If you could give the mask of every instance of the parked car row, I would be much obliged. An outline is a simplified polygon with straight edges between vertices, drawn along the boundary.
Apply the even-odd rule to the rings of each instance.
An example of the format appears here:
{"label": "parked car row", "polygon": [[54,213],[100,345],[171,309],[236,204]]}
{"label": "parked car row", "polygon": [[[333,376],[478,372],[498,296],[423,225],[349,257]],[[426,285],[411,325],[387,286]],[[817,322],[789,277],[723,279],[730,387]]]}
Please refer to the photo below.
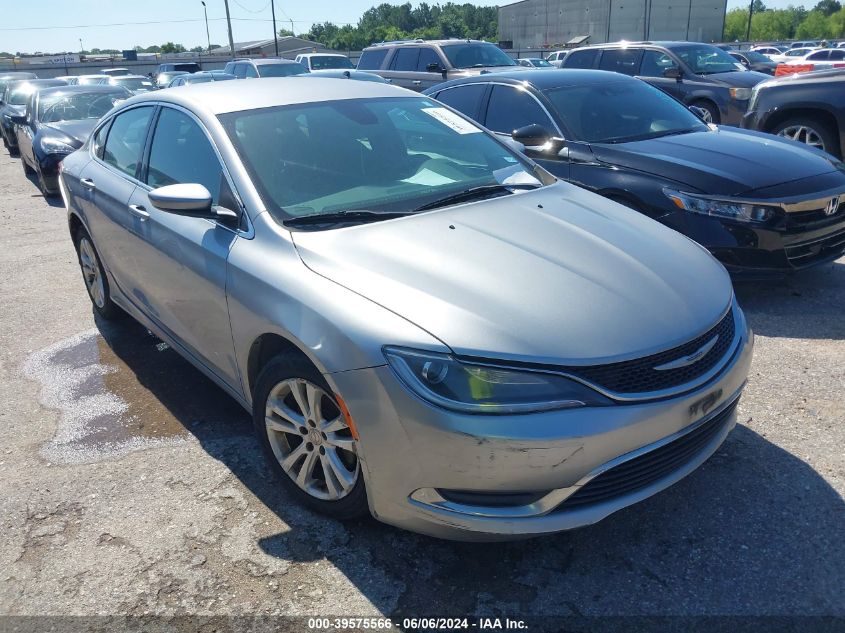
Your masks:
{"label": "parked car row", "polygon": [[[34,139],[65,134],[69,139],[31,143],[70,147],[66,112],[86,93],[91,132],[80,149],[64,156],[58,178],[86,289],[100,319],[128,313],[160,336],[249,410],[272,471],[301,503],[341,519],[370,513],[394,525],[449,538],[483,539],[533,535],[586,525],[657,492],[691,472],[715,451],[733,427],[751,356],[753,336],[733,295],[729,276],[782,274],[840,257],[845,251],[845,166],[831,155],[786,138],[716,124],[695,98],[741,100],[724,113],[759,111],[767,121],[786,106],[775,101],[780,87],[812,83],[766,79],[740,93],[732,74],[749,77],[725,51],[658,45],[596,48],[590,69],[533,69],[502,60],[499,49],[481,42],[386,42],[363,51],[364,69],[312,70],[299,62],[249,62],[258,79],[265,67],[300,65],[301,75],[230,84],[198,73],[178,75],[183,87],[128,96],[125,86],[46,87],[28,94]],[[382,83],[386,79],[420,89],[421,72],[441,79],[421,94]],[[690,99],[667,89],[660,79],[702,86]],[[100,121],[96,91],[122,90]],[[647,55],[661,70],[660,77],[639,76]],[[339,82],[359,72],[383,80]],[[13,121],[19,136],[31,120],[18,114]]]}

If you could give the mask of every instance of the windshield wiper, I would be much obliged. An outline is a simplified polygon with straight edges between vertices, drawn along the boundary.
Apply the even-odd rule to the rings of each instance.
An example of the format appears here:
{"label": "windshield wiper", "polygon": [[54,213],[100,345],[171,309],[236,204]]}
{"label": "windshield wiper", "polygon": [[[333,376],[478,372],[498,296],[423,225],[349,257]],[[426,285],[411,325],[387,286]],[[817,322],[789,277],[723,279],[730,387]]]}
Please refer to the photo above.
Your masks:
{"label": "windshield wiper", "polygon": [[401,211],[381,211],[383,212],[364,210],[346,210],[342,211],[308,215],[288,219],[283,221],[284,226],[291,226],[295,227],[325,224],[335,224],[351,222],[361,223],[384,220],[409,215],[413,212]]}
{"label": "windshield wiper", "polygon": [[521,183],[515,184],[496,184],[477,186],[455,193],[417,207],[414,211],[418,212],[476,199],[482,199],[496,193],[505,193],[510,194],[512,189],[533,189],[543,186],[539,184]]}

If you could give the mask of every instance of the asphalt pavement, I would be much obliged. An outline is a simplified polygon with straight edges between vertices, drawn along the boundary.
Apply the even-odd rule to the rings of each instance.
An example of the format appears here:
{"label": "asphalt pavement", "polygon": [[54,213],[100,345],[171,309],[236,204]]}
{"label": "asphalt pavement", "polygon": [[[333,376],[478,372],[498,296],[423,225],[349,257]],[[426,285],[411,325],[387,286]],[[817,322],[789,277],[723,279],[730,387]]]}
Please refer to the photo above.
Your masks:
{"label": "asphalt pavement", "polygon": [[344,525],[299,508],[269,475],[252,433],[248,414],[160,341],[130,320],[116,325],[95,322],[76,262],[61,201],[46,202],[16,160],[3,153],[0,162],[0,516],[0,614],[13,615],[364,615],[591,616],[770,616],[845,615],[845,259],[781,281],[737,284],[737,295],[757,335],[754,362],[735,431],[705,466],[665,492],[586,529],[503,545],[452,543],[404,532],[368,519]]}

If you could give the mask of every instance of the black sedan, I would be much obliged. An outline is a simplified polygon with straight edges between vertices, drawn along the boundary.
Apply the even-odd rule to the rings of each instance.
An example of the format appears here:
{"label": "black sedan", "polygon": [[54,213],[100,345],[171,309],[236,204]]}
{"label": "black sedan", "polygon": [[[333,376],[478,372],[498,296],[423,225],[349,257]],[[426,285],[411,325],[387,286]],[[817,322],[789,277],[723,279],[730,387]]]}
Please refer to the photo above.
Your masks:
{"label": "black sedan", "polygon": [[662,222],[706,246],[734,275],[761,276],[795,270],[840,257],[845,251],[845,166],[834,158],[794,142],[765,134],[707,124],[676,100],[644,82],[618,74],[585,70],[548,70],[484,75],[443,83],[425,92],[482,124],[508,142],[520,142],[529,156],[555,175],[596,192]]}
{"label": "black sedan", "polygon": [[754,89],[748,111],[742,122],[742,127],[771,133],[802,142],[840,158],[845,157],[845,68],[785,76],[759,84]]}
{"label": "black sedan", "polygon": [[46,196],[58,195],[58,166],[62,159],[82,146],[99,119],[117,103],[132,96],[129,90],[120,86],[100,85],[96,86],[67,86],[43,89],[31,95],[25,113],[13,117],[17,130],[17,142],[20,152],[23,169],[26,174],[36,173],[41,192]]}
{"label": "black sedan", "polygon": [[746,69],[770,75],[774,75],[777,68],[778,64],[766,56],[755,51],[729,51],[730,56],[743,65]]}
{"label": "black sedan", "polygon": [[19,80],[11,81],[6,85],[3,93],[0,97],[0,132],[3,138],[4,145],[12,156],[18,156],[18,149],[13,117],[24,113],[27,101],[32,93],[42,88],[65,85],[61,80],[53,79],[37,79],[33,80]]}

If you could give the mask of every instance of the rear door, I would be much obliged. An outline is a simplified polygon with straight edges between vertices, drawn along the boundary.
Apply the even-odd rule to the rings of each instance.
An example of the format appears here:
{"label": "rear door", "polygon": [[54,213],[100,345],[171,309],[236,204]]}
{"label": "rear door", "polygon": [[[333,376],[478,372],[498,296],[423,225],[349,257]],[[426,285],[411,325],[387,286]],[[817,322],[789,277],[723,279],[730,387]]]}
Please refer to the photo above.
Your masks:
{"label": "rear door", "polygon": [[159,187],[180,183],[200,183],[212,194],[213,204],[240,210],[232,192],[233,188],[217,151],[200,121],[186,110],[162,105],[154,126],[141,183],[131,197],[130,206],[141,215],[140,230],[131,248],[131,256],[137,268],[132,291],[133,300],[163,329],[231,386],[237,388],[239,383],[234,357],[226,296],[226,273],[228,254],[239,233],[210,219],[179,215],[157,209],[149,200],[149,191]]}
{"label": "rear door", "polygon": [[131,108],[123,111],[114,117],[110,125],[99,128],[94,139],[94,158],[80,171],[79,192],[80,205],[84,210],[88,227],[100,255],[120,290],[125,294],[131,289],[134,276],[134,265],[126,249],[141,228],[137,217],[129,210],[129,201],[137,185],[142,155],[155,106],[150,105]]}

